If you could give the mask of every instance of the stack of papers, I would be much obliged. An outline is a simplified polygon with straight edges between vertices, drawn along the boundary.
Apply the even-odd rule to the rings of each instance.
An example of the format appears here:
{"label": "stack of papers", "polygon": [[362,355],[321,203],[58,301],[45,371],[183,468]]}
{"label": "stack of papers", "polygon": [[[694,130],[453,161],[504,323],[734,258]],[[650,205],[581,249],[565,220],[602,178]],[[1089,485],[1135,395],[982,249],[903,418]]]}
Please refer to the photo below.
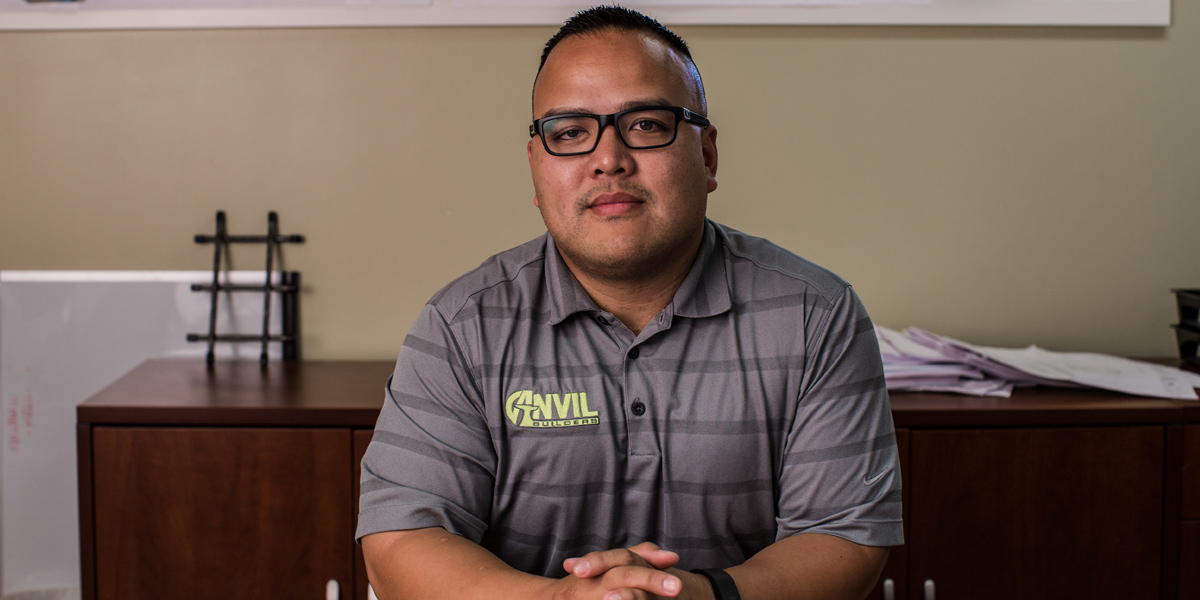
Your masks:
{"label": "stack of papers", "polygon": [[912,327],[900,332],[876,325],[887,386],[890,391],[936,391],[982,396],[1010,397],[1013,388],[1037,385],[1057,387],[1093,387],[1148,397],[1197,400],[1196,387],[1200,387],[1200,375],[1171,367],[1136,361],[1101,354],[1052,352],[1033,346],[1022,349],[997,348],[973,345]]}

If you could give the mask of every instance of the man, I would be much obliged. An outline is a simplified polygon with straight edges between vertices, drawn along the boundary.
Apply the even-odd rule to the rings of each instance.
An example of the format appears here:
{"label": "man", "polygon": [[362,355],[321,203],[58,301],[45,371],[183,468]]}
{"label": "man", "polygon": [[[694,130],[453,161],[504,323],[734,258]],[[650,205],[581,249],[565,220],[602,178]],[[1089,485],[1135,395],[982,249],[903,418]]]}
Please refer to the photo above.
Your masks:
{"label": "man", "polygon": [[626,9],[603,7],[577,14],[547,45],[533,93],[534,122],[527,151],[546,236],[493,257],[433,296],[405,339],[372,442],[364,460],[359,530],[371,581],[380,598],[524,599],[745,598],[861,598],[871,591],[890,546],[902,543],[895,437],[873,327],[852,289],[836,276],[767,242],[705,220],[706,198],[716,187],[717,129],[707,121],[703,85],[684,42],[653,20]]}

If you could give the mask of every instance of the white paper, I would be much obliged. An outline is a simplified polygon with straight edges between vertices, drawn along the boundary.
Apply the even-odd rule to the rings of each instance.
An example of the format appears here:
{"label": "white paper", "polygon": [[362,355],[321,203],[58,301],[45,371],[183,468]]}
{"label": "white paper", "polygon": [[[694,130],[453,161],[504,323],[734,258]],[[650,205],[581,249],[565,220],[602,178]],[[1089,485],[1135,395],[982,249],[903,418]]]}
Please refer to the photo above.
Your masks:
{"label": "white paper", "polygon": [[917,343],[900,332],[881,326],[875,326],[875,332],[880,345],[881,353],[885,357],[923,362],[928,361],[947,361],[948,357],[933,349]]}
{"label": "white paper", "polygon": [[1069,353],[1053,352],[1032,346],[1022,349],[994,348],[964,344],[977,352],[1002,363],[1040,377],[1068,381],[1092,387],[1117,391],[1135,395],[1174,399],[1196,400],[1197,396],[1193,386],[1193,378],[1183,370],[1113,356],[1089,353]]}
{"label": "white paper", "polygon": [[1192,400],[1198,399],[1194,388],[1200,387],[1200,375],[1172,367],[1101,354],[1052,352],[1033,346],[1025,348],[998,348],[971,344],[911,327],[901,332],[877,326],[876,332],[884,365],[885,379],[889,390],[949,391],[977,395],[1001,395],[1006,385],[1009,393],[1013,387],[1036,385],[1059,387],[1092,387],[1147,397]]}
{"label": "white paper", "polygon": [[1014,387],[1013,383],[995,379],[979,380],[966,380],[958,379],[948,380],[931,379],[927,380],[902,380],[894,383],[888,382],[888,391],[937,392],[986,397],[1010,397]]}

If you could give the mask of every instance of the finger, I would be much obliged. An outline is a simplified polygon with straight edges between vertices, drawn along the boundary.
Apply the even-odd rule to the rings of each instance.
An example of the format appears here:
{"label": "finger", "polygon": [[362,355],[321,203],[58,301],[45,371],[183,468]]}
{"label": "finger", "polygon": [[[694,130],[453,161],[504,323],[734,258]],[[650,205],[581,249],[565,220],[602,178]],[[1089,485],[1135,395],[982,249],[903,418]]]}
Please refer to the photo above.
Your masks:
{"label": "finger", "polygon": [[659,596],[650,594],[641,590],[623,589],[608,592],[603,596],[602,600],[653,600]]}
{"label": "finger", "polygon": [[609,587],[624,594],[625,589],[634,592],[633,598],[640,598],[644,596],[638,592],[643,592],[656,596],[674,597],[682,591],[682,582],[677,576],[651,567],[635,566],[618,566],[608,571],[601,579],[602,587]]}
{"label": "finger", "polygon": [[642,590],[630,589],[621,589],[607,592],[602,598],[602,600],[653,600],[659,596],[650,594]]}
{"label": "finger", "polygon": [[641,600],[646,598],[645,594],[639,590],[623,589],[619,590],[615,590],[605,593],[601,600]]}
{"label": "finger", "polygon": [[569,573],[573,573],[573,568],[576,562],[580,561],[580,557],[571,557],[573,558],[568,558],[563,561],[563,569]]}
{"label": "finger", "polygon": [[673,567],[679,562],[679,555],[674,552],[662,549],[658,546],[650,542],[643,542],[629,548],[631,552],[635,553],[654,567],[661,570]]}
{"label": "finger", "polygon": [[593,552],[576,559],[569,559],[563,562],[573,561],[568,571],[577,577],[584,578],[596,577],[604,574],[614,568],[624,566],[637,566],[655,569],[650,563],[628,549],[622,548]]}

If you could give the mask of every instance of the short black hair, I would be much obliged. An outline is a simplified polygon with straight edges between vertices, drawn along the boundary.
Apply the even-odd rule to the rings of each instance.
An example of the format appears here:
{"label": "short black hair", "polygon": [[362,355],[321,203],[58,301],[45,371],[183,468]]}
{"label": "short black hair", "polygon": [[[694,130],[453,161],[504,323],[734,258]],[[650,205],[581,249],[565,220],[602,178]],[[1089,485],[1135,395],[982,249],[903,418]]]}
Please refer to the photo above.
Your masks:
{"label": "short black hair", "polygon": [[692,108],[703,114],[707,113],[704,85],[686,42],[655,19],[637,11],[616,5],[600,5],[579,12],[567,20],[554,36],[548,40],[543,51],[535,80],[535,84],[552,50],[563,40],[569,37],[583,35],[592,35],[611,30],[643,33],[662,43],[685,59],[686,63],[685,69],[690,71],[690,76],[694,78],[699,105]]}
{"label": "short black hair", "polygon": [[578,12],[566,22],[546,44],[542,54],[538,70],[539,74],[553,48],[564,39],[571,36],[591,34],[606,30],[633,31],[645,33],[662,42],[672,49],[685,57],[695,65],[686,42],[655,19],[637,11],[616,5],[602,5]]}

